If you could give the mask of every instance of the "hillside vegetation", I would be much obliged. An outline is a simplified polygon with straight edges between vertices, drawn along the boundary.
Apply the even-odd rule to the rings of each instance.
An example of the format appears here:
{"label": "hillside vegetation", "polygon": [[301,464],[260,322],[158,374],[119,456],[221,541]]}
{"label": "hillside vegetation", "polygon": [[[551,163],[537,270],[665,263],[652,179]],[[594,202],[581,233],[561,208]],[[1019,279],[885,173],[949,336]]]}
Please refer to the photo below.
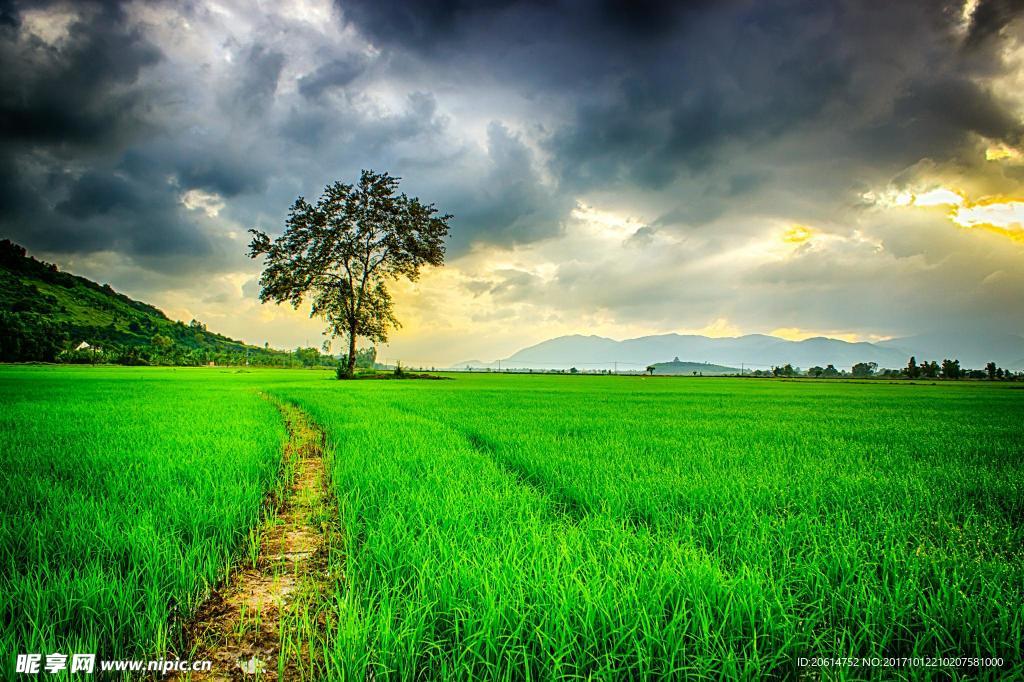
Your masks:
{"label": "hillside vegetation", "polygon": [[[28,256],[24,248],[4,239],[0,244],[0,361],[33,361],[116,362],[129,365],[148,364],[198,365],[207,363],[274,365],[309,364],[308,358],[297,359],[296,354],[247,344],[210,331],[200,322],[173,321],[157,308],[119,293],[109,286],[59,270],[57,266]],[[332,364],[333,358],[314,358],[317,364]],[[84,341],[90,348],[76,350]]]}

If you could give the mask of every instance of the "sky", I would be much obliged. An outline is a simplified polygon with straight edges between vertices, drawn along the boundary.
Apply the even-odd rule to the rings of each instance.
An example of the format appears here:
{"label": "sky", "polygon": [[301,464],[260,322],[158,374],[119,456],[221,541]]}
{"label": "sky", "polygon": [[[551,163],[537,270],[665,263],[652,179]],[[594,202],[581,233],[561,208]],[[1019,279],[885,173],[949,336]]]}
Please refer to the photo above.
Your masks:
{"label": "sky", "polygon": [[306,0],[298,2],[0,2],[0,235],[67,269],[159,306],[173,319],[198,319],[228,336],[277,347],[321,344],[322,324],[304,311],[258,303],[259,263],[246,257],[249,227],[279,234],[295,197],[314,199],[333,180],[354,181],[363,167],[401,176],[403,190],[454,215],[445,266],[394,287],[399,328],[379,356],[415,366],[495,359],[550,337],[578,333],[624,338],[670,332],[730,336],[751,333],[872,340],[951,329],[1020,334],[1024,329],[1024,7],[1020,0],[653,2]]}

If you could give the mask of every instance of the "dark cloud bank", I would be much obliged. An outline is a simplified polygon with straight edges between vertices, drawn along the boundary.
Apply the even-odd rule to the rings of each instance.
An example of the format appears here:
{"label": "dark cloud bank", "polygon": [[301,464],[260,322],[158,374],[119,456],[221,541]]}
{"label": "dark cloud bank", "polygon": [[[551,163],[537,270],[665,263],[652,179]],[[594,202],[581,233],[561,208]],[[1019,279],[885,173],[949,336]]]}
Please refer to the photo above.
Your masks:
{"label": "dark cloud bank", "polygon": [[[991,85],[1005,70],[1001,48],[1019,29],[1023,2],[982,0],[964,26],[961,3],[921,2],[419,2],[356,0],[336,3],[329,28],[289,16],[245,17],[244,28],[218,33],[216,17],[200,4],[75,3],[70,21],[55,18],[69,8],[55,3],[0,3],[0,233],[56,257],[110,251],[149,270],[171,273],[239,267],[243,249],[201,211],[182,203],[184,193],[200,190],[224,202],[219,218],[237,225],[278,225],[295,194],[314,194],[331,179],[353,177],[361,167],[385,168],[405,177],[407,188],[457,216],[450,250],[455,257],[476,243],[509,246],[558,236],[578,198],[611,198],[651,216],[647,229],[686,235],[707,251],[744,234],[750,216],[842,223],[860,191],[884,184],[921,160],[964,167],[977,163],[977,139],[1020,145],[1022,117]],[[159,31],[146,9],[210,28],[210,52],[173,49],[173,36]],[[789,273],[771,272],[752,286],[782,287]],[[64,26],[55,40],[33,32],[39,22]],[[232,53],[228,61],[211,58],[219,49]],[[727,221],[736,232],[706,228]],[[1021,326],[1020,312],[1012,313],[1011,326]],[[670,273],[656,287],[673,287]]]}

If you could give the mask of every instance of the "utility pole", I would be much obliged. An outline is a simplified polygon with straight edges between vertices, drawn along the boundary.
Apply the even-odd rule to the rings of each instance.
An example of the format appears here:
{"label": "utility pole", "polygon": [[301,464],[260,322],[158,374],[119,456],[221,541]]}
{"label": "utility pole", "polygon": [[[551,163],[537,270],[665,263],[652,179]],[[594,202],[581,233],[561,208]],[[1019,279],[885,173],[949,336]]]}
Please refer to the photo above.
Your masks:
{"label": "utility pole", "polygon": [[613,366],[614,368],[613,373],[616,374],[618,373],[617,368],[617,361],[613,361]]}

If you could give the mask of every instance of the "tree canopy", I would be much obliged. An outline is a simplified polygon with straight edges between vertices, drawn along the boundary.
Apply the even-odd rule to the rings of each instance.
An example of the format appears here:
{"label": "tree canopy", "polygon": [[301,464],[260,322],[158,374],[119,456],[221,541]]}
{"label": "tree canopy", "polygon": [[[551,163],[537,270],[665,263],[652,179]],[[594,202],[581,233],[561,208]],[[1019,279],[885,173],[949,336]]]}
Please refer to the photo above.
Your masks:
{"label": "tree canopy", "polygon": [[273,240],[265,233],[253,228],[249,252],[250,258],[266,257],[260,280],[262,302],[288,303],[297,308],[307,297],[312,305],[311,316],[322,317],[328,325],[324,333],[331,337],[348,336],[345,377],[354,375],[357,338],[362,337],[373,342],[386,342],[389,330],[399,325],[387,283],[400,279],[416,280],[423,266],[441,266],[444,260],[444,242],[452,215],[440,214],[435,206],[398,192],[399,178],[365,169],[356,185],[335,182],[327,187],[314,205],[300,196],[291,207],[283,235]]}

